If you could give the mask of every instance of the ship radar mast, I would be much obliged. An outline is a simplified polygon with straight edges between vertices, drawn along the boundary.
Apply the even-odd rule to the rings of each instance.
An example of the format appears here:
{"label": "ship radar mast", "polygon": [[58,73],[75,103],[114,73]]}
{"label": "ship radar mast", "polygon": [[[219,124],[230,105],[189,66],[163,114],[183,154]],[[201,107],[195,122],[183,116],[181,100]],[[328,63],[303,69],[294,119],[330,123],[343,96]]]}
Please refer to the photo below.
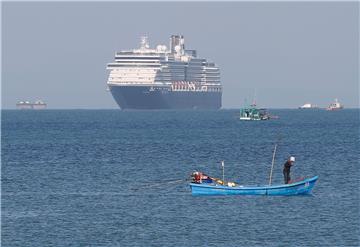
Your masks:
{"label": "ship radar mast", "polygon": [[254,92],[254,96],[253,101],[251,105],[251,106],[256,107],[256,93],[257,93],[255,88]]}
{"label": "ship radar mast", "polygon": [[140,46],[141,50],[144,50],[149,48],[149,46],[148,37],[146,36],[142,36],[141,39]]}

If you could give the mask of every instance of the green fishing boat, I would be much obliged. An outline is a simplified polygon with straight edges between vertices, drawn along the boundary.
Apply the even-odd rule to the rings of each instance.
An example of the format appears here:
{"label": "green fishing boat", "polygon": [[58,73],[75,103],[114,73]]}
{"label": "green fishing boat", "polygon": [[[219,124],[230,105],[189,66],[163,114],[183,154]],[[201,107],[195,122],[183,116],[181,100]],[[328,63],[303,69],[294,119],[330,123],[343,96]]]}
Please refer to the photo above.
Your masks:
{"label": "green fishing boat", "polygon": [[240,109],[240,120],[254,121],[261,120],[268,120],[270,119],[270,115],[267,113],[266,109],[260,109],[256,107],[256,104],[251,104],[250,106]]}

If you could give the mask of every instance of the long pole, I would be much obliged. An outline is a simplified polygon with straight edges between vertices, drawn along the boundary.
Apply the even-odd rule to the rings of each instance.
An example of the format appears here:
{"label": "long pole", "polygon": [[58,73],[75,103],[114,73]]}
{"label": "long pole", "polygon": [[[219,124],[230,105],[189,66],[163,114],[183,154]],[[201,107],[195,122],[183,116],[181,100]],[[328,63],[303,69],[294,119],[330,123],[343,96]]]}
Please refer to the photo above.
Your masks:
{"label": "long pole", "polygon": [[272,176],[274,164],[275,156],[277,147],[277,143],[276,142],[273,153],[272,162],[269,181],[269,186],[271,186],[272,180]]}
{"label": "long pole", "polygon": [[224,161],[221,162],[222,166],[222,173],[223,181],[223,185],[225,185],[224,172]]}

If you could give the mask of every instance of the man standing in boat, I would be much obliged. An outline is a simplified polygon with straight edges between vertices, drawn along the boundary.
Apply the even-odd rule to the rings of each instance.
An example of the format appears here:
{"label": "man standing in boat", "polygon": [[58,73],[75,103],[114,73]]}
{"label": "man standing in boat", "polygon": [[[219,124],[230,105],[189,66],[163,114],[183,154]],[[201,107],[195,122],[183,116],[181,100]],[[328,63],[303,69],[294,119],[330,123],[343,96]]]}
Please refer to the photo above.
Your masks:
{"label": "man standing in boat", "polygon": [[290,176],[290,171],[291,167],[295,161],[295,157],[291,156],[292,157],[288,157],[290,158],[285,162],[283,171],[284,179],[285,184],[288,184],[291,179]]}

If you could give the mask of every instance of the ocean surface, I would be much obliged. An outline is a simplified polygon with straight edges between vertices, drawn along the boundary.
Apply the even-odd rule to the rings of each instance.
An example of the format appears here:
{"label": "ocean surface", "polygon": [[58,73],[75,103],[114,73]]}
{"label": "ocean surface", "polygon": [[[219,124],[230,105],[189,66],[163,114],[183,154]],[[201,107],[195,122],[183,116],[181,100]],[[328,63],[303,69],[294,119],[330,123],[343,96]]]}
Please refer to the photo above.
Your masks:
{"label": "ocean surface", "polygon": [[[333,112],[318,110],[271,110],[280,118],[269,121],[246,122],[238,121],[238,110],[204,111],[131,111],[109,110],[57,110],[29,111],[3,110],[1,118],[2,123],[1,170],[1,246],[360,246],[359,181],[360,177],[359,110],[348,110]],[[186,180],[195,169],[216,177],[221,177],[221,160],[225,160],[225,178],[246,185],[268,184],[273,148],[278,141],[273,183],[283,183],[282,167],[285,160],[290,154],[297,158],[291,173],[292,178],[317,175],[319,179],[311,196],[278,197],[256,196],[207,196],[193,197]]]}

